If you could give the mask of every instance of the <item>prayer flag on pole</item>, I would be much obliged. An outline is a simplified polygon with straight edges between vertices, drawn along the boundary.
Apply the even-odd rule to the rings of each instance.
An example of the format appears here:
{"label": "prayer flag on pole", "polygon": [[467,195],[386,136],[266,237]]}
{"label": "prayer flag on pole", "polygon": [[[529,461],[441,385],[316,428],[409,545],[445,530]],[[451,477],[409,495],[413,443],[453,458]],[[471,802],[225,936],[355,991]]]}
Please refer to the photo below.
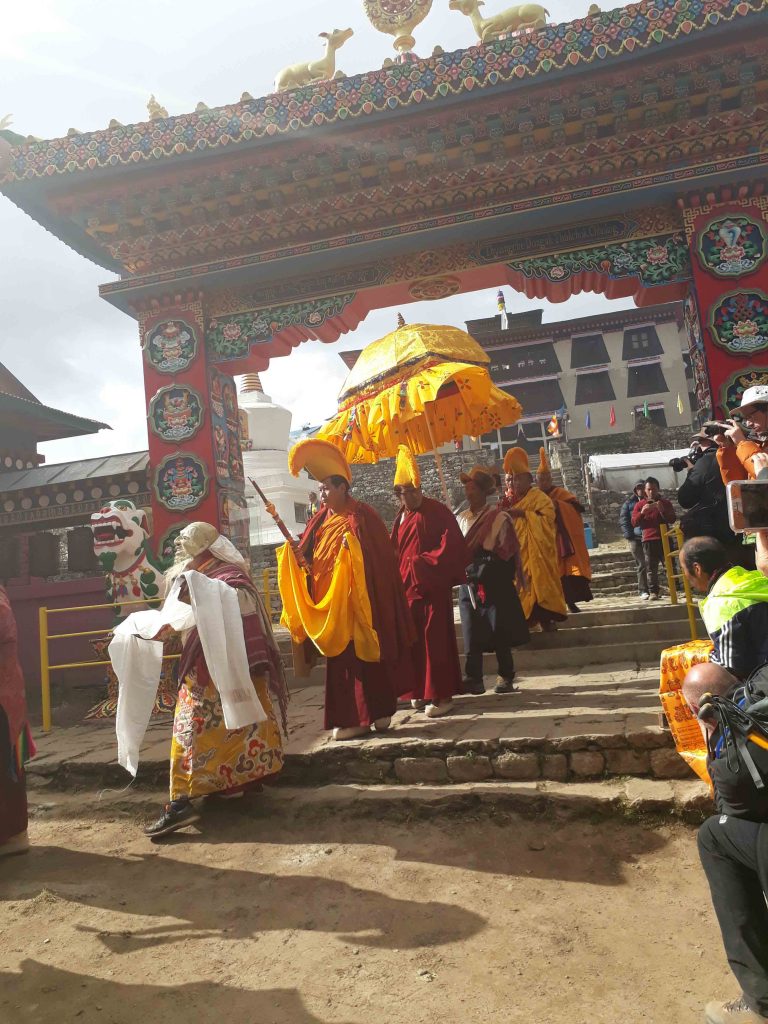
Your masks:
{"label": "prayer flag on pole", "polygon": [[683,415],[684,411],[684,406],[680,395],[678,392],[677,397],[677,410],[680,415]]}
{"label": "prayer flag on pole", "polygon": [[615,408],[611,405],[610,411],[609,422],[611,427],[615,426],[616,422],[616,417]]}
{"label": "prayer flag on pole", "polygon": [[560,437],[560,428],[557,413],[554,413],[547,427],[547,433],[553,437]]}
{"label": "prayer flag on pole", "polygon": [[497,294],[497,307],[500,314],[501,327],[504,331],[508,328],[508,320],[505,303],[505,299],[502,291],[500,287]]}
{"label": "prayer flag on pole", "polygon": [[591,417],[589,409],[588,411],[587,409],[585,421],[585,425],[587,429],[591,429]]}

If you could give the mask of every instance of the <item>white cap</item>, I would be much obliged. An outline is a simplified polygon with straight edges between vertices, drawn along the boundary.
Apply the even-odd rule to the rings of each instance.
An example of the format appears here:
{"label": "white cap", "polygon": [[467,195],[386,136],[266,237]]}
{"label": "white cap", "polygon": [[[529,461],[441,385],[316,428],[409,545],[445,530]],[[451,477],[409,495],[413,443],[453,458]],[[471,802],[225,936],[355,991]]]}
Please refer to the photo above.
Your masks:
{"label": "white cap", "polygon": [[736,411],[746,414],[757,404],[768,404],[768,385],[758,385],[745,389],[742,397],[741,404]]}

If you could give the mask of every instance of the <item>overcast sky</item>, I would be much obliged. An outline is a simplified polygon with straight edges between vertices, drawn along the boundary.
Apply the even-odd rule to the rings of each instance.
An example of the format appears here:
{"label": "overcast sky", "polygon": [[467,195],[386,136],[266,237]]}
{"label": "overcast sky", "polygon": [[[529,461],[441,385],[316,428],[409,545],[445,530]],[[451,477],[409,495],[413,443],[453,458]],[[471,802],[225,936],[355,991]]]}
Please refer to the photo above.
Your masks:
{"label": "overcast sky", "polygon": [[[377,33],[364,16],[362,0],[215,0],[134,0],[119,5],[112,0],[6,0],[0,13],[0,118],[12,113],[14,131],[44,138],[62,137],[71,126],[85,132],[104,128],[112,117],[126,124],[146,119],[146,101],[152,92],[172,115],[188,112],[202,99],[211,107],[235,101],[245,89],[256,97],[268,93],[281,66],[321,54],[320,32],[350,26],[356,34],[339,53],[338,66],[350,74],[378,68],[391,51],[391,38]],[[0,195],[0,358],[43,403],[109,423],[114,430],[90,437],[52,442],[40,447],[49,462],[143,449],[148,444],[137,323],[99,298],[96,287],[112,275],[71,251]],[[295,427],[331,416],[346,371],[338,352],[362,346],[395,328],[396,310],[380,310],[336,344],[306,343],[286,358],[276,359],[262,376],[266,392],[293,411]],[[413,303],[402,309],[408,322],[456,323],[496,313],[495,290],[429,303]],[[449,51],[473,43],[474,35],[466,17],[448,10],[448,0],[435,0],[430,15],[415,32],[418,52],[428,55],[437,44]],[[506,288],[508,311],[545,305],[545,321],[559,320],[632,305],[631,300],[611,303],[599,296],[582,295],[560,305],[532,302]],[[547,0],[552,20],[561,21],[585,16],[590,0]],[[501,10],[507,0],[488,0],[488,11]]]}

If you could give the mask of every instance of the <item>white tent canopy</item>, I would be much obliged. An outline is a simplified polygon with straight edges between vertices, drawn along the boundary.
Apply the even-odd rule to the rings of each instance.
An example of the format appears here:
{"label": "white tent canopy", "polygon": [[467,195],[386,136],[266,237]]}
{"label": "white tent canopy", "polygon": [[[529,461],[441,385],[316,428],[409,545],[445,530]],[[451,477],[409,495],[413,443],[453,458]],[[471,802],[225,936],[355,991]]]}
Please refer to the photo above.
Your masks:
{"label": "white tent canopy", "polygon": [[591,455],[588,461],[588,468],[590,475],[596,486],[612,490],[630,492],[637,481],[648,476],[654,476],[659,480],[661,488],[667,490],[677,490],[684,475],[676,475],[669,465],[671,459],[684,457],[689,452],[686,448],[673,450]]}

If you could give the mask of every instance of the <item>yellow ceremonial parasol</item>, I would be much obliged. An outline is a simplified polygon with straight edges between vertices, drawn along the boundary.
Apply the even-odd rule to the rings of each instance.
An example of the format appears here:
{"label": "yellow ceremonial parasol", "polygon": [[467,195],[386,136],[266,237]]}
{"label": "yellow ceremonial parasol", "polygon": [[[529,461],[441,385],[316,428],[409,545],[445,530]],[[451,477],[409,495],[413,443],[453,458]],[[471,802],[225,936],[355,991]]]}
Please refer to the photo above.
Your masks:
{"label": "yellow ceremonial parasol", "polygon": [[339,398],[339,412],[316,435],[335,444],[350,464],[371,463],[396,455],[400,445],[405,445],[415,455],[435,451],[442,444],[468,436],[477,437],[516,422],[523,412],[519,402],[492,382],[487,367],[489,356],[473,338],[456,327],[402,323],[397,330],[363,349],[346,380]]}

